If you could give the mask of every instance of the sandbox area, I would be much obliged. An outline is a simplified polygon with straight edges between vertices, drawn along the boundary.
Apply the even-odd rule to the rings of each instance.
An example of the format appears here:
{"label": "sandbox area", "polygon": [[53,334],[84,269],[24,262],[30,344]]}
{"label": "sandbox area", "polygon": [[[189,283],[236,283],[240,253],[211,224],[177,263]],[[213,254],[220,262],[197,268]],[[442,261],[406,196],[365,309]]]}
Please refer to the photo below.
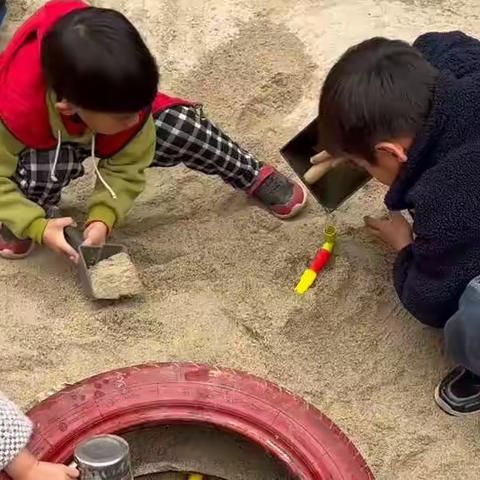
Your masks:
{"label": "sandbox area", "polygon": [[[128,223],[116,232],[115,241],[125,243],[147,289],[144,297],[115,304],[93,304],[79,288],[73,267],[43,250],[22,262],[1,261],[0,328],[1,389],[25,407],[41,392],[114,368],[150,361],[198,361],[241,369],[272,380],[306,398],[336,422],[353,439],[379,480],[472,479],[480,478],[478,420],[449,419],[433,403],[433,387],[451,365],[444,359],[441,334],[418,325],[399,305],[389,279],[393,256],[371,239],[362,227],[362,216],[382,213],[382,189],[372,182],[329,219],[314,201],[302,216],[291,222],[280,222],[217,180],[178,168],[149,171],[147,188],[132,211]],[[208,115],[259,157],[288,171],[277,150],[315,116],[320,85],[329,65],[348,45],[373,35],[386,35],[411,40],[424,31],[461,29],[480,37],[480,4],[475,0],[414,0],[392,1],[358,0],[102,0],[93,3],[122,9],[142,31],[156,55],[163,73],[163,91],[203,102]],[[335,260],[308,294],[301,299],[292,292],[296,281],[322,240],[322,230],[327,221],[334,221],[340,235]],[[63,203],[81,221],[93,178],[88,177],[70,186]],[[43,1],[12,0],[8,33]]]}

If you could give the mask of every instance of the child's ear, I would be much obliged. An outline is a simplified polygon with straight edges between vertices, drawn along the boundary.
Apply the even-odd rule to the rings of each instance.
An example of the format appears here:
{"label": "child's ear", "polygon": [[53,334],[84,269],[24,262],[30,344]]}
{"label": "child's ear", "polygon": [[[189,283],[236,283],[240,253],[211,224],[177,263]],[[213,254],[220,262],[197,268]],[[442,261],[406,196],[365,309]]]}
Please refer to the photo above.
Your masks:
{"label": "child's ear", "polygon": [[78,112],[75,106],[66,100],[64,99],[60,101],[55,103],[55,108],[60,114],[70,116],[74,115]]}
{"label": "child's ear", "polygon": [[393,156],[401,163],[405,163],[408,158],[406,150],[404,146],[399,143],[387,142],[382,142],[375,145],[375,150],[381,152],[385,152]]}

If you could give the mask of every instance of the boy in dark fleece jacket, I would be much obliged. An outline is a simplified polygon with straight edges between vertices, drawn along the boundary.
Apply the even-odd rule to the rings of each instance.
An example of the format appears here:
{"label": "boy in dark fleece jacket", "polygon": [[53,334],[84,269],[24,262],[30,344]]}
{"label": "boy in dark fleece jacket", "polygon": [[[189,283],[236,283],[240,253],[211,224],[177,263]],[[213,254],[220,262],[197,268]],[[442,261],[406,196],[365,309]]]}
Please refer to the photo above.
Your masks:
{"label": "boy in dark fleece jacket", "polygon": [[[480,43],[460,32],[424,34],[416,40],[413,47],[401,41],[373,38],[349,49],[331,70],[325,82],[320,99],[320,135],[330,155],[348,157],[371,173],[373,177],[390,187],[385,199],[391,217],[385,220],[366,219],[367,227],[399,253],[394,268],[394,284],[402,304],[421,322],[434,327],[444,327],[448,351],[461,366],[447,376],[437,389],[436,398],[439,405],[450,414],[460,415],[480,412],[480,283],[476,278],[480,273]],[[399,212],[409,210],[414,230]]]}
{"label": "boy in dark fleece jacket", "polygon": [[209,175],[217,175],[227,183],[260,201],[277,217],[286,218],[294,215],[304,206],[307,197],[303,188],[243,149],[203,115],[200,106],[184,100],[157,93],[159,75],[156,63],[137,30],[123,15],[113,10],[91,7],[79,0],[50,1],[21,27],[0,57],[0,223],[0,257],[19,258],[29,254],[35,243],[42,244],[77,261],[77,254],[64,238],[63,229],[74,222],[69,218],[51,219],[49,213],[59,201],[62,189],[84,173],[83,162],[89,158],[94,164],[98,182],[90,199],[84,238],[87,245],[103,244],[107,236],[116,225],[124,220],[135,199],[144,188],[146,167],[173,167],[181,163]]}

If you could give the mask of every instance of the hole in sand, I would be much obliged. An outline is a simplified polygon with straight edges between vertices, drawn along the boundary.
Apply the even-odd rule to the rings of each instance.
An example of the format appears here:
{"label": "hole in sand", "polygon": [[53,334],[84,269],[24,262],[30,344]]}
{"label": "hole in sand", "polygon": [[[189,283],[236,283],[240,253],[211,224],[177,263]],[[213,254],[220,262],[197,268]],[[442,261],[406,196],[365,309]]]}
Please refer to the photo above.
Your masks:
{"label": "hole in sand", "polygon": [[121,435],[129,442],[135,479],[142,480],[185,480],[189,477],[186,472],[196,472],[202,474],[206,480],[294,480],[294,478],[278,460],[258,446],[246,439],[236,434],[200,424],[181,424],[164,426],[145,426]]}

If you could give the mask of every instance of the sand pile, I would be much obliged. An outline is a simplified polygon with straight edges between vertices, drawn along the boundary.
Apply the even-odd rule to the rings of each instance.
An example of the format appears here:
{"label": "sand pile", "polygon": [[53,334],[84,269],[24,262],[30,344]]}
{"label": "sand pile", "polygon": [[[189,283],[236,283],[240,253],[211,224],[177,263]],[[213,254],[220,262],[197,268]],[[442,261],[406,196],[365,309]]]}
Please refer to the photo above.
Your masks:
{"label": "sand pile", "polygon": [[[338,423],[358,446],[380,480],[480,479],[478,421],[449,419],[435,408],[432,389],[450,366],[443,358],[441,334],[419,325],[400,308],[390,282],[393,256],[367,235],[362,226],[362,216],[383,214],[382,189],[372,182],[329,218],[313,202],[303,216],[292,222],[280,222],[216,180],[179,168],[148,171],[148,187],[132,211],[127,224],[115,232],[115,240],[126,245],[146,288],[145,295],[108,307],[89,301],[80,290],[74,270],[64,260],[42,251],[25,261],[0,263],[0,342],[1,388],[22,404],[59,383],[72,382],[107,369],[148,361],[199,361],[244,369],[277,382],[311,401]],[[163,70],[163,90],[205,103],[207,114],[262,159],[289,171],[276,152],[316,115],[319,87],[329,64],[350,44],[376,34],[412,39],[425,30],[464,29],[480,36],[480,6],[477,1],[298,0],[294,2],[282,0],[102,0],[93,3],[124,9],[147,38]],[[322,242],[323,227],[332,222],[338,229],[338,245],[332,262],[305,297],[299,298],[292,289]],[[81,221],[94,177],[88,177],[72,185],[62,204]],[[43,2],[20,0],[13,2],[10,20],[16,21]]]}
{"label": "sand pile", "polygon": [[99,262],[89,269],[89,272],[93,296],[98,299],[118,299],[122,297],[130,297],[142,293],[143,287],[135,267],[127,253],[122,252],[112,256]]}

